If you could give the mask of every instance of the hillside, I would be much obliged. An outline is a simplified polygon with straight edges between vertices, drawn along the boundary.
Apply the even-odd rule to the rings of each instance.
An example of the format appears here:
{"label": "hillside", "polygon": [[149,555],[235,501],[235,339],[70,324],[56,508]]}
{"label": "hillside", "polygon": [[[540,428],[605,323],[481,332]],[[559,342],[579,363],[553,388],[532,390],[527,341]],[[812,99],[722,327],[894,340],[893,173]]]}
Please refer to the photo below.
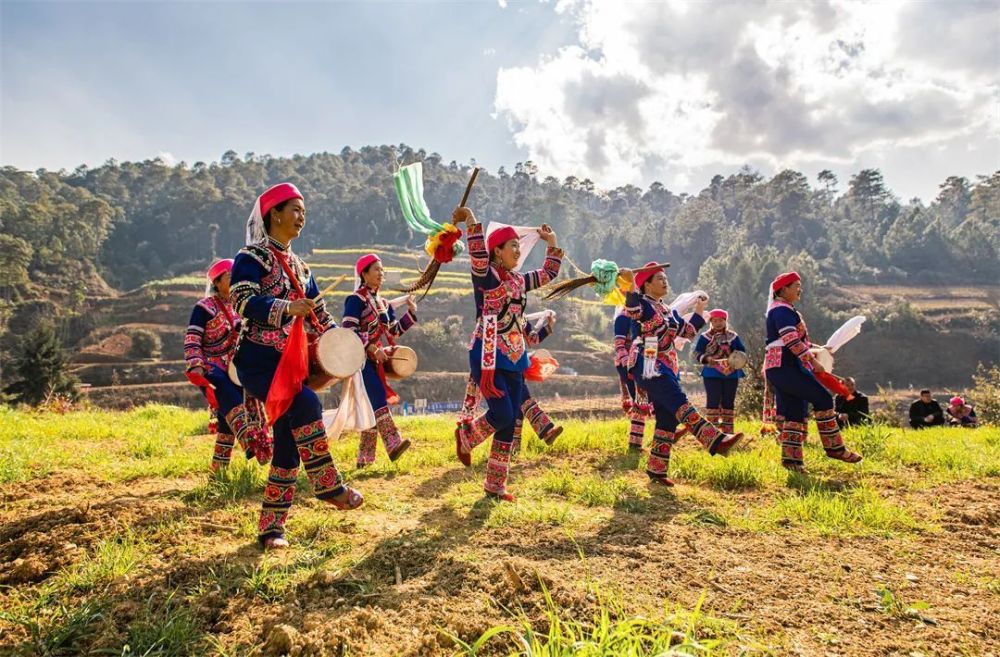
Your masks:
{"label": "hillside", "polygon": [[[185,276],[153,282],[121,295],[98,298],[88,314],[92,327],[74,340],[74,371],[90,388],[89,399],[103,406],[126,407],[147,401],[199,406],[202,398],[183,378],[183,335],[193,303],[203,294],[203,282],[195,272]],[[981,318],[995,312],[998,286],[925,287],[924,286],[852,286],[838,289],[853,307],[890,309],[903,300],[924,318],[916,334],[904,334],[905,340],[918,340],[926,352],[933,355],[933,364],[899,353],[900,335],[876,313],[865,334],[844,351],[837,366],[873,391],[876,383],[886,387],[935,386],[964,387],[978,362],[990,362],[998,350]],[[460,401],[468,369],[465,349],[472,326],[466,258],[459,258],[440,273],[434,288],[420,304],[420,323],[401,341],[417,349],[422,364],[417,375],[395,387],[408,402],[420,396],[433,401]],[[589,291],[583,290],[561,301],[548,302],[533,294],[530,310],[552,307],[558,314],[557,330],[545,345],[563,365],[580,376],[558,374],[544,384],[535,386],[535,394],[544,399],[556,396],[595,397],[614,395],[618,389],[609,364],[611,308],[600,305]],[[373,249],[381,254],[388,270],[387,297],[396,296],[392,289],[415,278],[424,261],[414,252],[383,246],[313,250],[307,257],[322,290],[352,270],[356,257]],[[161,336],[163,353],[159,359],[130,359],[130,332],[143,328]],[[325,296],[338,318],[351,283],[350,278]],[[692,394],[698,394],[700,387],[692,371],[686,376]],[[690,369],[689,348],[683,354],[684,369]],[[328,403],[335,402],[335,393],[329,393]]]}

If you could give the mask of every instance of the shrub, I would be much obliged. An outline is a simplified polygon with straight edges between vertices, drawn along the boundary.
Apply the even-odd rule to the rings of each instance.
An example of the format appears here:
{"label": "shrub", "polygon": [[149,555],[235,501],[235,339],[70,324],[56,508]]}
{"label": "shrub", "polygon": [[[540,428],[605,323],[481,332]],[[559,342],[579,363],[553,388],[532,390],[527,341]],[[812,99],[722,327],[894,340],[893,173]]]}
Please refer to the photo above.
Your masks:
{"label": "shrub", "polygon": [[976,373],[973,377],[973,388],[970,392],[971,401],[975,406],[978,419],[983,424],[1000,425],[1000,366],[994,364],[989,367],[979,362]]}
{"label": "shrub", "polygon": [[161,355],[162,349],[162,340],[158,334],[146,329],[136,329],[130,333],[131,345],[129,355],[134,358],[157,358]]}

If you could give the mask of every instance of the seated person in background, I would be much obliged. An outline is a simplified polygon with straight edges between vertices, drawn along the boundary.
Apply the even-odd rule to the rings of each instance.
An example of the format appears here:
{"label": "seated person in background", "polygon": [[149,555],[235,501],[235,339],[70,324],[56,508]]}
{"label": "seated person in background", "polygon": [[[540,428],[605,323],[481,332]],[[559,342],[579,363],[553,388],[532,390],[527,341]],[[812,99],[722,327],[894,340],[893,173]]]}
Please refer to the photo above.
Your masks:
{"label": "seated person in background", "polygon": [[932,398],[930,389],[924,389],[920,391],[920,398],[912,403],[909,409],[909,414],[910,426],[916,429],[920,429],[933,426],[939,426],[944,424],[944,413],[939,403]]}
{"label": "seated person in background", "polygon": [[835,408],[840,426],[845,427],[855,425],[866,424],[870,421],[869,414],[869,398],[864,394],[857,390],[855,378],[847,377],[844,382],[851,395],[850,397],[838,395],[835,400]]}
{"label": "seated person in background", "polygon": [[956,396],[950,399],[950,404],[946,410],[948,415],[948,424],[952,426],[960,426],[974,429],[977,425],[977,418],[973,407],[965,402],[963,398]]}

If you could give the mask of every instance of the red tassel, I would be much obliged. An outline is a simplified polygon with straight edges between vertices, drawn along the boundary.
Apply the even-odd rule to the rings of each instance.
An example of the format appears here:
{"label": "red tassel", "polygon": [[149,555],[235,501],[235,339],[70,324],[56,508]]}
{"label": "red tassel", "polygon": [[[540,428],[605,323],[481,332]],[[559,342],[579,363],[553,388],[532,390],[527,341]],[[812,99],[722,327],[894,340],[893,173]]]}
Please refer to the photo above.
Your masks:
{"label": "red tassel", "polygon": [[190,382],[198,387],[203,389],[209,404],[212,409],[218,409],[218,404],[214,389],[211,383],[202,375],[192,372],[187,372],[186,375]]}
{"label": "red tassel", "polygon": [[384,364],[378,362],[377,367],[377,372],[386,394],[386,403],[389,405],[394,405],[400,402],[400,396],[392,389],[387,380],[385,373]]}
{"label": "red tassel", "polygon": [[524,375],[526,380],[534,382],[540,382],[546,380],[550,374],[554,373],[560,365],[556,359],[549,357],[539,357],[532,353],[530,360],[530,365],[525,371]]}
{"label": "red tassel", "polygon": [[850,392],[839,378],[827,372],[813,372],[818,381],[830,392],[834,394],[846,397],[850,395]]}
{"label": "red tassel", "polygon": [[480,390],[485,397],[490,398],[499,398],[504,396],[504,393],[496,388],[494,384],[494,380],[495,370],[489,369],[483,369],[481,373],[480,382]]}
{"label": "red tassel", "polygon": [[272,426],[290,407],[295,397],[302,389],[304,381],[308,375],[307,341],[301,317],[296,317],[292,325],[290,333],[270,387],[265,405],[268,426]]}

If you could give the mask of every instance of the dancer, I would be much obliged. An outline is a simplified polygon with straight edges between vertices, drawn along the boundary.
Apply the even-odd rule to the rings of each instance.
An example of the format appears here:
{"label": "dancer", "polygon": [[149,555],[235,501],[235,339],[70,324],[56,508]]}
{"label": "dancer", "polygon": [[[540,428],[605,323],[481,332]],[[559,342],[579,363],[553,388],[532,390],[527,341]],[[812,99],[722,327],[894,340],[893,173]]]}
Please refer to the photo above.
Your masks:
{"label": "dancer", "polygon": [[728,327],[728,312],[717,308],[708,312],[710,328],[699,336],[694,351],[697,361],[702,365],[701,374],[706,392],[705,416],[726,433],[733,433],[735,420],[735,401],[739,382],[745,375],[742,369],[732,369],[728,360],[731,354],[739,352],[745,355],[746,350],[739,336]]}
{"label": "dancer", "polygon": [[[679,369],[674,344],[676,337],[692,339],[705,322],[703,316],[705,300],[700,298],[695,304],[692,316],[687,320],[671,309],[663,300],[669,289],[664,267],[652,261],[634,275],[633,287],[626,295],[625,314],[638,323],[639,335],[633,345],[629,358],[629,370],[652,403],[655,417],[654,443],[647,462],[647,474],[653,483],[669,486],[675,485],[668,475],[671,449],[678,439],[676,432],[679,423],[683,423],[687,428],[712,455],[724,455],[743,438],[743,433],[726,434],[704,418],[688,400],[681,388],[678,375]],[[633,276],[631,270],[621,270],[628,278]]]}
{"label": "dancer", "polygon": [[[563,428],[555,424],[531,394],[525,381],[524,388],[523,401],[521,405],[521,415],[516,419],[511,449],[511,460],[515,459],[520,452],[524,419],[526,419],[536,434],[546,445],[551,446],[559,435],[563,432]],[[482,399],[482,394],[474,378],[470,375],[466,391],[463,407],[459,413],[458,424],[469,423],[475,418],[475,413]],[[532,347],[538,346],[551,332],[555,321],[555,312],[549,314],[544,324],[536,328],[532,328],[528,334],[528,344]]]}
{"label": "dancer", "polygon": [[240,320],[230,304],[230,279],[233,262],[232,258],[215,261],[208,269],[205,297],[196,302],[190,318],[184,341],[184,349],[187,377],[202,391],[209,403],[212,415],[209,430],[217,434],[210,469],[216,473],[228,466],[235,441],[234,434],[226,419],[234,409],[243,405],[243,390],[232,382],[228,375],[229,364],[234,352],[240,328]]}
{"label": "dancer", "polygon": [[364,345],[367,357],[362,373],[365,389],[375,415],[376,427],[362,431],[356,465],[361,468],[373,463],[376,457],[377,437],[381,436],[390,461],[395,462],[411,445],[410,440],[402,438],[388,406],[399,401],[399,397],[387,383],[384,365],[391,356],[394,339],[400,336],[416,323],[416,305],[412,296],[406,296],[407,312],[397,319],[393,307],[378,295],[384,280],[384,269],[380,259],[374,252],[357,259],[355,292],[346,298],[342,326],[354,330]]}
{"label": "dancer", "polygon": [[614,364],[619,377],[622,409],[630,422],[628,441],[629,450],[641,452],[643,447],[646,418],[652,414],[652,407],[641,387],[638,386],[628,367],[630,350],[634,340],[639,337],[638,324],[625,313],[623,307],[616,310],[614,321]]}
{"label": "dancer", "polygon": [[766,317],[767,344],[764,363],[764,368],[769,387],[773,390],[777,411],[783,417],[779,437],[782,448],[782,465],[789,470],[804,473],[803,446],[807,433],[806,414],[811,403],[823,447],[829,457],[849,463],[861,462],[862,456],[845,447],[836,416],[833,396],[813,375],[825,371],[810,351],[811,344],[804,320],[793,304],[801,298],[802,290],[801,278],[797,272],[785,272],[772,280]]}
{"label": "dancer", "polygon": [[229,420],[238,437],[241,428],[260,427],[260,405],[264,403],[268,424],[273,426],[273,457],[267,445],[255,444],[258,459],[271,464],[258,526],[258,540],[265,549],[287,547],[283,528],[293,501],[299,465],[303,465],[317,497],[340,510],[355,509],[363,504],[362,494],[346,486],[329,453],[320,399],[312,390],[302,385],[308,374],[307,334],[313,338],[335,326],[306,263],[291,251],[290,244],[300,234],[307,220],[303,195],[289,182],[270,187],[257,199],[247,225],[247,244],[235,258],[232,276],[232,297],[235,308],[243,318],[244,325],[234,359],[238,376],[243,385],[248,402],[245,414]]}
{"label": "dancer", "polygon": [[[456,449],[459,460],[467,466],[471,465],[471,449],[493,435],[484,488],[488,497],[511,502],[515,497],[506,488],[512,443],[517,419],[523,416],[522,405],[525,400],[524,372],[529,365],[528,344],[524,314],[528,291],[543,286],[558,276],[563,252],[556,247],[556,235],[546,224],[537,229],[521,229],[521,237],[515,227],[491,223],[484,238],[482,228],[469,208],[459,206],[453,214],[453,223],[467,223],[467,240],[471,263],[477,321],[469,352],[472,377],[487,400],[489,411],[470,422],[462,422],[456,430]],[[542,268],[522,274],[518,269],[538,238],[547,243],[546,257]]]}

